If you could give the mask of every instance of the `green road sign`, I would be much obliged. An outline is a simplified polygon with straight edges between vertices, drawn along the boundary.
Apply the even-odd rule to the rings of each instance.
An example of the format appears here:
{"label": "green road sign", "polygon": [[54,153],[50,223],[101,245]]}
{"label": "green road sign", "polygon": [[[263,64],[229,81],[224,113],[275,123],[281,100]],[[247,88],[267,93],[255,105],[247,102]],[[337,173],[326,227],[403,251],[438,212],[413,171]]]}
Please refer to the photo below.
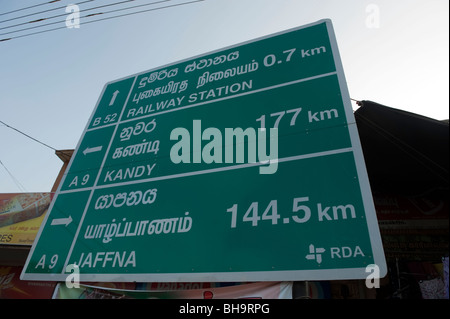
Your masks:
{"label": "green road sign", "polygon": [[64,280],[70,272],[68,266],[78,265],[81,281],[257,281],[359,279],[367,278],[366,266],[378,265],[380,277],[386,273],[385,260],[374,207],[355,122],[333,31],[330,20],[322,20],[313,24],[265,37],[128,77],[107,84],[88,123],[29,255],[21,278],[29,280]]}

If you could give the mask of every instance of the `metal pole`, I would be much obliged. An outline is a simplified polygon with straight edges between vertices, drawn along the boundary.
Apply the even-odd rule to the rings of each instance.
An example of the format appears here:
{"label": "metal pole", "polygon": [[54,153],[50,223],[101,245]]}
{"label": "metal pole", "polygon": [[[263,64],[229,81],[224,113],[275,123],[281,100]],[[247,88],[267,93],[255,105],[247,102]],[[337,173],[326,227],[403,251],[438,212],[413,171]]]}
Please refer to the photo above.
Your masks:
{"label": "metal pole", "polygon": [[310,295],[309,294],[309,282],[307,281],[305,281],[305,297],[303,298],[307,299],[311,299]]}

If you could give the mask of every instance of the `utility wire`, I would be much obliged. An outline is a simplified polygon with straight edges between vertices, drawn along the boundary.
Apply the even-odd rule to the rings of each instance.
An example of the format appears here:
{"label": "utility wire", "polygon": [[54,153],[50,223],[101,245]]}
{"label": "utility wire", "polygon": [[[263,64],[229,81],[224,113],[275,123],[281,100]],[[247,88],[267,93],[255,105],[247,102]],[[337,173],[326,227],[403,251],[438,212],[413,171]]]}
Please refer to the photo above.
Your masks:
{"label": "utility wire", "polygon": [[38,140],[23,132],[7,124],[0,120],[0,123],[11,129],[12,129],[25,136],[47,147],[55,151],[57,151],[56,149]]}
{"label": "utility wire", "polygon": [[51,1],[39,4],[26,7],[3,13],[0,13],[0,17],[1,16],[17,12],[33,8],[49,4],[61,1],[59,0],[55,0]]}
{"label": "utility wire", "polygon": [[[155,8],[133,12],[125,14],[118,15],[110,17],[103,18],[91,21],[84,22],[83,24],[87,24],[108,20],[123,17],[137,14],[142,13],[175,7],[204,1],[206,0],[194,0],[196,1],[192,1],[181,3]],[[30,33],[13,37],[9,38],[0,39],[0,42],[8,41],[11,40],[30,36],[39,34],[53,31],[68,28],[65,26],[61,26],[63,27],[59,27],[51,29],[35,32]],[[163,0],[166,1],[171,1],[169,0]],[[93,13],[92,15],[89,16],[93,16]],[[154,4],[156,3],[151,3]]]}
{"label": "utility wire", "polygon": [[0,159],[0,165],[2,165],[13,181],[22,193],[23,192],[27,192],[27,190],[25,188],[14,176],[7,168]]}
{"label": "utility wire", "polygon": [[[21,23],[0,28],[0,30],[11,28],[27,24],[40,22],[51,19],[68,15],[68,13],[64,13],[57,15],[38,19]],[[110,4],[94,7],[81,10],[84,12],[96,9],[113,6],[135,1],[136,0],[124,0],[126,1],[117,2]],[[79,5],[88,2],[95,1],[93,0],[87,0],[89,1],[85,1],[77,3],[74,5]],[[56,8],[53,10],[59,9],[66,8],[64,7],[58,7],[60,8]],[[4,21],[0,21],[0,23],[8,21],[6,20]],[[64,22],[65,20],[57,22]],[[167,1],[171,1],[169,0],[164,0]],[[15,32],[19,32],[17,31],[12,31]],[[40,27],[42,26],[38,26],[36,27]],[[39,13],[34,13],[37,14]]]}
{"label": "utility wire", "polygon": [[[53,11],[66,8],[68,6],[62,6],[60,7],[49,9],[42,11],[29,14],[18,17],[13,18],[1,21],[0,22],[1,23],[3,23],[19,19],[26,17],[30,17],[31,16],[49,12],[52,11]],[[78,5],[85,3],[95,1],[93,0],[87,0],[75,4]],[[128,0],[131,1],[135,1],[133,0]]]}
{"label": "utility wire", "polygon": [[[80,18],[80,19],[89,18],[93,16],[104,14],[114,13],[115,12],[122,11],[139,7],[147,6],[164,2],[171,1],[169,0],[162,0],[160,1],[152,2],[152,3],[134,6],[129,7],[120,9],[113,10],[106,12],[101,12],[89,14]],[[65,22],[66,19],[46,24],[42,24],[38,26],[34,26],[18,30],[8,32],[0,34],[0,36],[19,32],[38,28]],[[54,18],[63,16],[67,16],[67,13],[55,16],[36,20],[23,23],[15,25],[13,27],[17,26],[31,23],[40,22]],[[126,3],[135,0],[129,0],[116,3],[100,6],[82,10],[84,12],[100,8]],[[6,27],[0,28],[0,30],[9,28],[13,26]]]}

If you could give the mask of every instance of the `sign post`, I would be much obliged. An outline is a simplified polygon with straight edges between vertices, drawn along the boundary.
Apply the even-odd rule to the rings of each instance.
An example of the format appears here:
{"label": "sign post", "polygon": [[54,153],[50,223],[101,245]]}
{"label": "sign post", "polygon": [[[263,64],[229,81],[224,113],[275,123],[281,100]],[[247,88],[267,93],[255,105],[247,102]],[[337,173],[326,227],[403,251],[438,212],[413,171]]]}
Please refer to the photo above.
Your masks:
{"label": "sign post", "polygon": [[88,124],[30,253],[21,279],[36,280],[65,280],[68,265],[78,264],[81,281],[260,281],[362,279],[367,278],[366,267],[376,263],[382,277],[387,271],[374,207],[355,122],[333,31],[330,20],[322,20],[306,26],[258,39],[111,82],[106,85]]}

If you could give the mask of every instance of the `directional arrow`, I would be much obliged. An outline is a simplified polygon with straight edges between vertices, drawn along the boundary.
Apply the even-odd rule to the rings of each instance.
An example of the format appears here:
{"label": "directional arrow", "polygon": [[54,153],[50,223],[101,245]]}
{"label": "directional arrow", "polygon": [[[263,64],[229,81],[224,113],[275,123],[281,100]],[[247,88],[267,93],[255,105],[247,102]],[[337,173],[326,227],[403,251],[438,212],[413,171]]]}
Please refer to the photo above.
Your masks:
{"label": "directional arrow", "polygon": [[117,89],[113,94],[112,99],[110,101],[109,106],[112,106],[114,103],[116,98],[119,93],[119,92]]}
{"label": "directional arrow", "polygon": [[68,218],[64,218],[54,219],[52,220],[51,225],[65,225],[67,228],[67,224],[68,226],[72,221],[72,219],[70,215]]}
{"label": "directional arrow", "polygon": [[87,147],[83,152],[84,156],[85,155],[89,153],[97,152],[102,150],[102,146],[99,146],[91,148]]}

